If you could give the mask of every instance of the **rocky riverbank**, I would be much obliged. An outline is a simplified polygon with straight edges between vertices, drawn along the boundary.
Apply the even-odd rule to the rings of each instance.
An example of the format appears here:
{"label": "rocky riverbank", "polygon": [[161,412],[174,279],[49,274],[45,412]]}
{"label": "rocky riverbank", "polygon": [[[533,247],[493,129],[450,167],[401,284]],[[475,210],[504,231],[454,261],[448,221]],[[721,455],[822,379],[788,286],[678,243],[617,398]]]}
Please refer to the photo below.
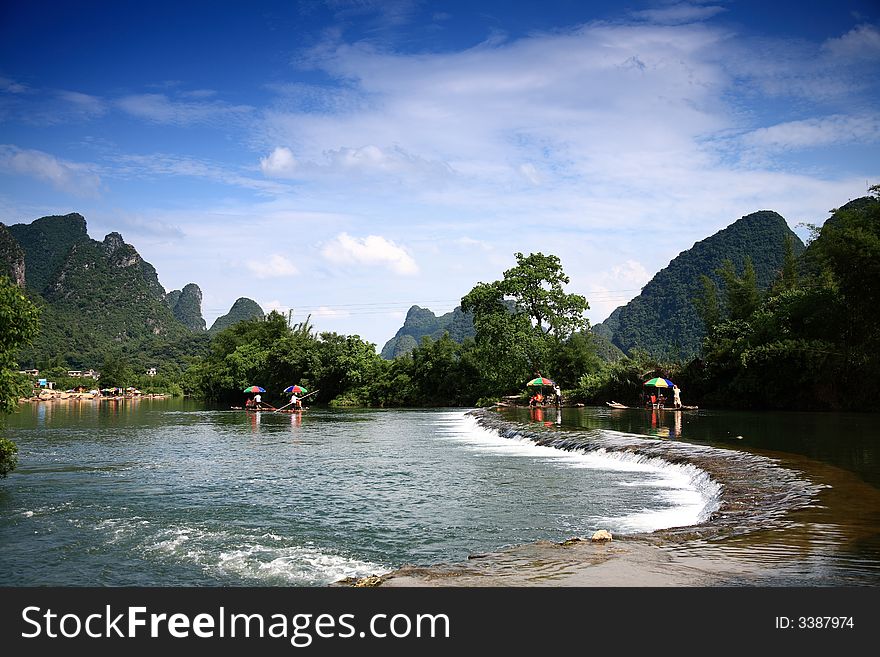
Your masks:
{"label": "rocky riverbank", "polygon": [[117,399],[137,399],[166,398],[170,396],[166,394],[146,394],[111,396],[104,396],[100,391],[72,392],[56,390],[42,390],[29,397],[23,397],[19,399],[19,403],[43,402],[66,401],[93,401]]}

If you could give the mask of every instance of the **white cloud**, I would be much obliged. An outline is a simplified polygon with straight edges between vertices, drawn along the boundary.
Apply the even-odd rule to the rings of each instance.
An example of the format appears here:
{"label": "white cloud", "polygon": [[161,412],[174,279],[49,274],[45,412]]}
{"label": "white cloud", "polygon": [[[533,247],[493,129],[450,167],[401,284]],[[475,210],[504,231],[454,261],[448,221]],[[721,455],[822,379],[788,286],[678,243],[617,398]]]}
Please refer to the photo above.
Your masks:
{"label": "white cloud", "polygon": [[107,227],[107,232],[114,231],[122,232],[128,238],[132,235],[145,238],[159,239],[163,241],[170,242],[182,239],[185,235],[184,231],[177,225],[153,216],[147,216],[139,212],[117,211],[113,213],[112,225]]}
{"label": "white cloud", "polygon": [[[848,77],[818,55],[822,45],[744,38],[728,29],[701,23],[671,25],[592,23],[573,28],[454,52],[399,54],[365,44],[328,40],[312,51],[309,64],[337,80],[340,103],[333,103],[333,86],[321,88],[321,103],[278,106],[265,115],[264,132],[267,142],[296,145],[297,176],[315,196],[332,194],[364,215],[393,221],[392,205],[415,205],[421,214],[501,227],[529,222],[550,229],[562,225],[599,228],[638,225],[649,205],[662,206],[667,217],[690,215],[692,207],[712,208],[711,198],[728,200],[739,211],[756,187],[774,195],[779,167],[755,157],[745,161],[735,154],[744,144],[755,150],[761,140],[782,143],[810,125],[775,128],[759,122],[764,112],[743,110],[777,94],[825,100],[845,97],[866,80]],[[721,10],[717,6],[684,3],[663,10],[697,21]],[[838,137],[848,129],[870,135],[864,117],[839,115]],[[628,199],[645,199],[630,214]],[[809,122],[801,104],[797,120]],[[836,175],[829,161],[827,178]]]}
{"label": "white cloud", "polygon": [[296,173],[297,163],[292,151],[286,147],[276,147],[268,157],[261,159],[260,163],[261,169],[265,175],[273,177],[292,177]]}
{"label": "white cloud", "polygon": [[361,147],[343,146],[339,148],[326,150],[314,160],[301,162],[296,159],[291,149],[284,147],[275,147],[270,155],[260,160],[260,167],[264,174],[271,177],[319,180],[365,178],[383,177],[387,179],[415,181],[422,180],[440,181],[454,174],[446,163],[427,160],[409,153],[398,147],[383,148],[369,144]]}
{"label": "white cloud", "polygon": [[341,233],[324,247],[321,252],[324,258],[336,264],[347,264],[352,263],[368,266],[382,266],[397,274],[406,275],[412,275],[418,272],[418,267],[415,261],[403,248],[381,236],[371,235],[364,238],[356,238],[345,233]]}
{"label": "white cloud", "polygon": [[69,106],[69,113],[88,119],[102,116],[106,113],[107,109],[105,102],[100,98],[95,96],[74,91],[60,91],[57,96]]}
{"label": "white cloud", "polygon": [[527,181],[534,185],[540,185],[542,181],[542,177],[535,166],[529,163],[519,165],[518,170]]}
{"label": "white cloud", "polygon": [[722,6],[704,6],[698,3],[680,2],[672,5],[656,9],[643,10],[631,12],[634,17],[661,24],[674,25],[703,21],[727,10]]}
{"label": "white cloud", "polygon": [[212,161],[165,153],[154,153],[146,155],[128,154],[113,157],[115,175],[124,178],[142,178],[146,176],[167,176],[173,178],[184,176],[207,179],[212,181],[267,193],[280,194],[287,190],[282,182],[264,180],[240,173],[229,167]]}
{"label": "white cloud", "polygon": [[289,259],[282,255],[278,254],[272,254],[268,258],[261,260],[250,260],[245,263],[248,269],[258,278],[278,278],[294,276],[298,274],[299,270]]}
{"label": "white cloud", "polygon": [[[421,176],[416,194],[428,194],[438,187],[469,192],[475,186],[494,185],[493,194],[515,190],[525,180],[533,185],[586,176],[632,178],[631,166],[654,173],[662,170],[660,164],[673,158],[700,167],[705,159],[698,139],[725,127],[728,121],[719,99],[729,81],[721,66],[707,60],[725,36],[701,27],[676,27],[592,25],[566,33],[539,35],[513,42],[453,53],[396,55],[359,45],[325,46],[315,64],[342,81],[346,109],[334,110],[331,102],[316,110],[277,111],[266,115],[265,133],[272,141],[297,145],[297,158],[345,173],[369,174],[396,186],[404,175]],[[364,101],[353,111],[350,95],[356,91]],[[629,65],[635,56],[644,68]]]}
{"label": "white cloud", "polygon": [[456,239],[454,243],[467,247],[473,247],[478,248],[484,251],[492,251],[494,248],[492,244],[488,242],[471,238],[467,236],[463,236]]}
{"label": "white cloud", "polygon": [[30,89],[28,86],[6,77],[0,77],[0,91],[17,94],[29,93]]}
{"label": "white cloud", "polygon": [[25,175],[48,182],[57,189],[83,197],[97,197],[101,189],[101,178],[94,172],[95,166],[67,161],[39,150],[21,149],[13,145],[0,145],[0,170]]}
{"label": "white cloud", "polygon": [[406,176],[443,177],[452,173],[450,167],[442,162],[433,162],[412,154],[397,146],[384,149],[372,144],[359,147],[344,147],[327,153],[328,165],[330,169],[347,174],[355,173],[368,175],[377,174],[390,174],[394,176],[402,175]]}
{"label": "white cloud", "polygon": [[337,319],[348,318],[351,314],[350,312],[325,306],[321,306],[311,313],[312,317],[324,319]]}
{"label": "white cloud", "polygon": [[864,24],[856,27],[840,37],[829,39],[823,44],[823,48],[834,56],[852,59],[880,59],[880,31],[873,25]]}
{"label": "white cloud", "polygon": [[[880,57],[880,33],[875,26],[861,25],[839,37],[816,43],[805,40],[788,40],[756,37],[732,38],[718,54],[725,67],[737,79],[737,92],[746,100],[749,107],[760,108],[768,98],[790,96],[809,103],[817,101],[839,101],[849,108],[864,94],[876,89],[876,64]],[[803,112],[805,105],[791,108]]]}
{"label": "white cloud", "polygon": [[197,90],[185,91],[180,92],[180,97],[200,99],[212,97],[217,95],[217,91],[212,89],[195,89]]}
{"label": "white cloud", "polygon": [[875,143],[880,141],[880,115],[861,115],[857,116],[836,115],[832,116],[783,123],[753,131],[744,136],[744,141],[747,145],[777,150],[794,149],[853,143]]}
{"label": "white cloud", "polygon": [[612,311],[638,295],[642,287],[649,282],[652,276],[641,262],[629,258],[621,264],[599,273],[588,285],[590,289],[583,293],[590,305],[589,316],[597,321],[604,321]]}
{"label": "white cloud", "polygon": [[136,94],[123,97],[116,101],[117,106],[133,116],[161,124],[185,126],[197,124],[226,122],[245,117],[252,113],[253,108],[246,106],[232,106],[219,101],[209,102],[180,101],[174,100],[163,94]]}

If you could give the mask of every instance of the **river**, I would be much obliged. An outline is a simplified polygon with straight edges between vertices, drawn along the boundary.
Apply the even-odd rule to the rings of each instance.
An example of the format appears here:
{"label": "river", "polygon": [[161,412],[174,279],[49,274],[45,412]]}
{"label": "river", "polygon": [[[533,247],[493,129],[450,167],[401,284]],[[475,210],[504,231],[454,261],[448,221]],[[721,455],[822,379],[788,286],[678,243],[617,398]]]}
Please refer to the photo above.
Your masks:
{"label": "river", "polygon": [[[547,410],[540,419],[520,410],[480,417],[461,409],[399,410],[341,410],[313,408],[301,414],[245,413],[180,399],[117,402],[50,402],[26,404],[6,419],[5,434],[19,445],[19,468],[0,484],[0,586],[323,586],[345,578],[389,573],[407,565],[431,568],[542,541],[558,542],[603,528],[619,537],[660,541],[682,567],[715,566],[713,584],[880,584],[880,469],[877,415],[803,414],[617,411],[598,408]],[[503,556],[492,561],[488,571],[508,569]]]}

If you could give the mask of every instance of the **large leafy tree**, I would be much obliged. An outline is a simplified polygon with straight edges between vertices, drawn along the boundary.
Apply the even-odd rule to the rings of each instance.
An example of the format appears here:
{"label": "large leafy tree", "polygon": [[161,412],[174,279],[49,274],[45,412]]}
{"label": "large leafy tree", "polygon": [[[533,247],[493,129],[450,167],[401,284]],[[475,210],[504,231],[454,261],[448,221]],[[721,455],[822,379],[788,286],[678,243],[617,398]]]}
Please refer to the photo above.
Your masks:
{"label": "large leafy tree", "polygon": [[525,256],[521,253],[516,253],[517,266],[504,272],[504,278],[498,284],[505,297],[515,300],[517,312],[527,314],[534,326],[542,335],[551,335],[558,340],[564,340],[577,331],[586,330],[588,325],[583,315],[590,308],[587,300],[581,295],[566,293],[562,287],[570,282],[569,277],[565,275],[559,258],[555,255],[533,254]]}
{"label": "large leafy tree", "polygon": [[[18,368],[15,358],[15,353],[20,347],[29,343],[38,329],[38,313],[36,309],[19,288],[10,282],[6,276],[0,276],[0,412],[9,413],[15,409],[18,398],[27,391],[28,385],[17,372]],[[17,448],[13,442],[0,436],[0,477],[6,477],[9,472],[15,468],[17,461]]]}
{"label": "large leafy tree", "polygon": [[578,331],[584,331],[589,327],[584,312],[590,307],[582,295],[566,293],[564,287],[569,281],[557,256],[538,253],[527,255],[515,253],[517,265],[505,271],[502,279],[491,283],[478,283],[462,300],[462,311],[473,313],[478,357],[482,372],[497,393],[520,387],[526,378],[552,367],[561,345]]}

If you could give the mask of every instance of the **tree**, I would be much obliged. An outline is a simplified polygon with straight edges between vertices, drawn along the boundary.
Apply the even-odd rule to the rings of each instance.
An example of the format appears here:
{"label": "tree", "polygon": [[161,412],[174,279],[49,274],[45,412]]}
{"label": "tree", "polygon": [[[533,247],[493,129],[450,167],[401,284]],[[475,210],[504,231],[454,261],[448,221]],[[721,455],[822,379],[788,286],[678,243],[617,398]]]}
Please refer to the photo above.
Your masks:
{"label": "tree", "polygon": [[797,259],[794,252],[793,241],[790,236],[786,236],[783,266],[780,272],[780,284],[783,289],[790,290],[796,287],[798,283],[798,278]]}
{"label": "tree", "polygon": [[332,400],[347,393],[356,393],[370,382],[379,365],[381,358],[376,352],[374,345],[363,340],[357,335],[347,336],[331,332],[322,332],[316,344],[320,364],[315,368],[315,385],[320,388],[325,399]]}
{"label": "tree", "polygon": [[718,272],[724,284],[726,296],[726,310],[728,318],[736,320],[748,318],[757,307],[760,301],[760,294],[758,290],[756,273],[751,257],[745,256],[742,276],[737,275],[734,265],[729,259],[724,261]]}
{"label": "tree", "polygon": [[503,280],[487,283],[478,283],[462,300],[462,311],[473,313],[476,336],[475,340],[480,369],[496,395],[521,386],[524,380],[550,367],[560,346],[577,331],[587,331],[588,322],[583,315],[589,306],[584,296],[565,293],[563,286],[569,282],[562,269],[559,258],[553,255],[516,253],[517,266],[504,272]]}
{"label": "tree", "polygon": [[[880,295],[877,282],[880,278],[880,200],[869,198],[855,207],[843,208],[824,224],[819,235],[811,244],[811,256],[823,268],[829,284],[840,300],[839,307],[844,320],[840,340],[844,355],[844,368],[843,377],[863,394],[878,388],[874,380],[880,361]],[[877,192],[877,186],[872,186],[872,193]]]}
{"label": "tree", "polygon": [[553,335],[559,340],[564,340],[577,331],[587,331],[589,322],[583,316],[589,305],[586,299],[581,295],[565,293],[563,289],[570,281],[563,271],[558,257],[554,255],[532,254],[525,258],[522,253],[516,253],[517,266],[504,272],[504,277],[500,284],[500,289],[507,298],[511,298],[515,301],[518,312],[525,312],[531,319],[538,330],[545,335]]}
{"label": "tree", "polygon": [[588,332],[578,332],[573,334],[561,344],[555,355],[554,370],[554,381],[564,389],[573,388],[583,375],[598,371],[602,368],[602,360],[597,354],[595,336]]}
{"label": "tree", "polygon": [[704,274],[701,274],[699,278],[702,289],[700,295],[693,300],[697,310],[698,314],[703,322],[706,335],[710,335],[714,327],[721,320],[720,311],[717,294],[717,289],[713,280]]}
{"label": "tree", "polygon": [[[16,408],[18,398],[27,391],[28,384],[17,373],[18,366],[15,360],[15,353],[18,348],[29,343],[38,329],[38,313],[35,307],[25,296],[22,291],[5,276],[0,276],[0,413],[10,413]],[[17,448],[13,441],[0,437],[0,477],[4,478],[17,466]]]}
{"label": "tree", "polygon": [[120,350],[114,350],[107,354],[102,365],[101,372],[100,383],[103,388],[119,387],[123,388],[132,383],[133,372],[128,362]]}

